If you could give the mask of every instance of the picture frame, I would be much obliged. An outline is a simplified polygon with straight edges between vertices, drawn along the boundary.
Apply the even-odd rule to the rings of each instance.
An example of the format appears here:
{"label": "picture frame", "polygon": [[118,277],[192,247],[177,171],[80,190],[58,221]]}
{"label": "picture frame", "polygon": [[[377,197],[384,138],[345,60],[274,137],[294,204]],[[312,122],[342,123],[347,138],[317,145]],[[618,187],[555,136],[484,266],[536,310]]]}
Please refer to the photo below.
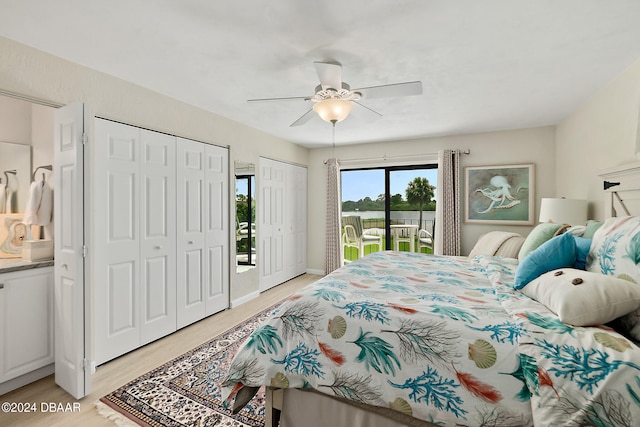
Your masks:
{"label": "picture frame", "polygon": [[534,225],[535,164],[515,164],[513,165],[479,166],[465,167],[465,223],[479,224]]}

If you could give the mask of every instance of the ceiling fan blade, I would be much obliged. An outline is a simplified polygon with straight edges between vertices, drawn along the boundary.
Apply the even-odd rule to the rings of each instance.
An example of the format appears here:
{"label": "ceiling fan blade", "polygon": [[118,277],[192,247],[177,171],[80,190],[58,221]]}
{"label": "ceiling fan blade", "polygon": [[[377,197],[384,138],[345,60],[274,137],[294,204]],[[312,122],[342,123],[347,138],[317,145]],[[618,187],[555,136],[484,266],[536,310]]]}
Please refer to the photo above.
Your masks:
{"label": "ceiling fan blade", "polygon": [[353,92],[360,92],[363,99],[367,99],[387,97],[393,97],[417,95],[422,94],[422,85],[420,81],[413,81],[415,82],[410,82],[391,84],[355,89],[353,89]]}
{"label": "ceiling fan blade", "polygon": [[314,63],[322,88],[323,89],[332,88],[336,90],[342,89],[341,64],[335,63],[315,61]]}
{"label": "ceiling fan blade", "polygon": [[301,96],[299,97],[284,97],[272,98],[250,99],[246,101],[248,102],[264,102],[281,101],[308,100],[311,98],[308,96]]}
{"label": "ceiling fan blade", "polygon": [[309,121],[315,116],[315,112],[311,109],[304,114],[290,125],[290,127],[294,127],[303,125],[305,124]]}
{"label": "ceiling fan blade", "polygon": [[366,113],[365,117],[369,120],[373,120],[378,119],[382,117],[382,114],[368,107],[357,101],[353,101],[354,103],[363,108]]}

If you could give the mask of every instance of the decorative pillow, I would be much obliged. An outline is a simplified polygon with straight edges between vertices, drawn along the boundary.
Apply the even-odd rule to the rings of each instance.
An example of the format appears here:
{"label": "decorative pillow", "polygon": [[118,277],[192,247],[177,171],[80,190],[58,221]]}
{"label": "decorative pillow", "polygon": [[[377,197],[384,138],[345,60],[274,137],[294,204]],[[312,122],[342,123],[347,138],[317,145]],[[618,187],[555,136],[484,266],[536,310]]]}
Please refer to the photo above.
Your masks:
{"label": "decorative pillow", "polygon": [[[584,233],[586,230],[586,226],[584,225],[575,225],[577,226],[572,226],[565,231],[565,232],[570,233],[577,237],[583,237]],[[591,239],[592,236],[588,238]]]}
{"label": "decorative pillow", "polygon": [[[640,262],[640,217],[632,216],[608,218],[594,234],[586,266],[586,270],[627,280],[636,284],[640,287],[640,272],[638,263]],[[621,319],[621,324],[628,330],[624,331],[635,339],[640,341],[640,310],[628,314]]]}
{"label": "decorative pillow", "polygon": [[626,280],[591,272],[567,268],[548,272],[533,280],[523,288],[521,292],[544,305],[558,316],[562,322],[577,326],[600,325],[632,312],[640,307],[640,287]]}
{"label": "decorative pillow", "polygon": [[640,272],[636,264],[640,261],[640,217],[622,217],[610,218],[595,232],[587,261],[587,270],[607,275],[620,276],[636,283],[640,283]]}
{"label": "decorative pillow", "polygon": [[541,245],[551,239],[554,235],[564,224],[550,223],[540,223],[528,234],[518,254],[518,260],[523,261],[525,257]]}
{"label": "decorative pillow", "polygon": [[589,252],[591,246],[592,240],[581,237],[575,237],[576,249],[576,261],[574,267],[581,270],[586,270],[586,264]]}
{"label": "decorative pillow", "polygon": [[601,221],[588,220],[585,229],[584,234],[583,232],[582,237],[592,239],[594,235],[594,234],[603,224],[603,222]]}
{"label": "decorative pillow", "polygon": [[521,289],[532,280],[545,273],[551,270],[568,267],[574,267],[576,260],[576,247],[575,238],[572,234],[564,233],[549,240],[541,245],[527,256],[519,263],[515,273],[514,284],[514,289]]}

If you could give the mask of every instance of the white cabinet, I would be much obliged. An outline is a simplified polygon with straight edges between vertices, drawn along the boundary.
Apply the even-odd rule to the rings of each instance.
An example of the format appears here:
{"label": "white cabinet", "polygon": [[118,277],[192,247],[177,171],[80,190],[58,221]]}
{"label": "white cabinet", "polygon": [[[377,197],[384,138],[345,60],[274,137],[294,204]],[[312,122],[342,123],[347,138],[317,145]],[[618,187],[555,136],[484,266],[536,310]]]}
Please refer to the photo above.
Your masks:
{"label": "white cabinet", "polygon": [[228,307],[228,150],[223,148],[97,118],[94,125],[95,137],[94,158],[94,227],[92,272],[94,295],[94,360],[100,364]]}
{"label": "white cabinet", "polygon": [[[53,329],[53,267],[44,267],[0,274],[0,384],[53,364],[54,360]],[[7,390],[0,386],[0,395]],[[27,383],[38,378],[31,378]]]}
{"label": "white cabinet", "polygon": [[306,206],[307,200],[306,191],[307,173],[306,168],[260,157],[259,164],[258,195],[259,199],[258,204],[260,211],[258,237],[260,244],[258,255],[258,263],[260,270],[260,290],[263,291],[304,273],[306,269]]}

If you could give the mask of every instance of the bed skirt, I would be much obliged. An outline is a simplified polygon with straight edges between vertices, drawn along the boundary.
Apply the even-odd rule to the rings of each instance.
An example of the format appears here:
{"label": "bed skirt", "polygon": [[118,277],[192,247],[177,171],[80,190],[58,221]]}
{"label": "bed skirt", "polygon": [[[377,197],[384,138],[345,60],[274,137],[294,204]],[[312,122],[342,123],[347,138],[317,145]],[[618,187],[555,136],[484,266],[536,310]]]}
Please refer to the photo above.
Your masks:
{"label": "bed skirt", "polygon": [[266,401],[267,414],[265,427],[277,426],[272,416],[273,409],[280,410],[280,427],[292,427],[304,425],[306,427],[346,426],[355,427],[436,427],[435,425],[387,408],[378,407],[350,402],[311,390],[291,389],[268,389],[266,394],[267,402]]}

